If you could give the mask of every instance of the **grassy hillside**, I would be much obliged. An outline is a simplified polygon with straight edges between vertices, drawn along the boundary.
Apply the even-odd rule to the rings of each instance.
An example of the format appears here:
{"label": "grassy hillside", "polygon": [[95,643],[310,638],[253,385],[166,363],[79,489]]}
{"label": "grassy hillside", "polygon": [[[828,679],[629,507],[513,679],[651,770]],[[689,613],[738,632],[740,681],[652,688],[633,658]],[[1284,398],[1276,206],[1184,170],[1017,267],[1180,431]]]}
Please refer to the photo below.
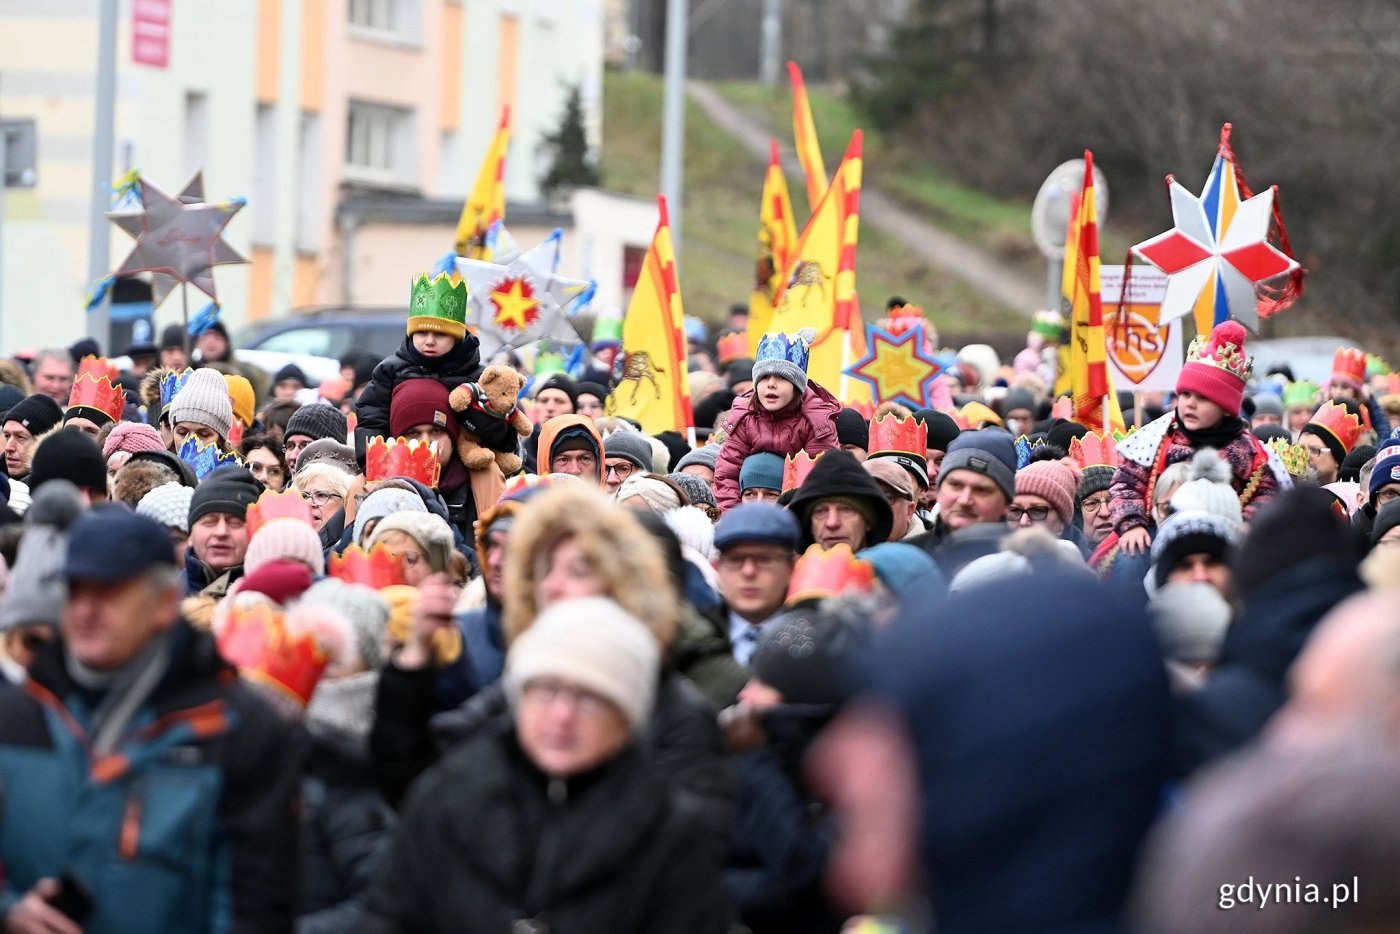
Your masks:
{"label": "grassy hillside", "polygon": [[[730,303],[747,302],[752,282],[763,166],[714,125],[695,104],[688,105],[686,122],[685,204],[680,274],[686,311],[712,322],[722,319]],[[857,263],[857,285],[867,319],[880,316],[886,297],[897,293],[920,304],[944,333],[965,333],[972,330],[1024,332],[1025,315],[1001,305],[934,269],[899,243],[865,226],[861,229]],[[659,184],[659,168],[662,84],[655,75],[610,73],[605,77],[602,183],[605,188],[639,196],[653,197]],[[1025,228],[1025,211],[991,202],[1000,215],[975,201],[973,193],[941,190],[929,184],[922,197],[938,197],[970,218],[968,228],[983,237],[1010,237],[1013,213]],[[813,97],[816,122],[832,169],[848,136],[855,118],[842,103],[824,94]],[[763,104],[774,112],[791,104],[761,100],[768,92],[754,86],[724,85],[724,92],[749,107]],[[898,191],[886,181],[882,150],[872,150],[867,141],[866,176],[891,191]],[[804,219],[808,211],[803,183],[789,177],[795,212]]]}

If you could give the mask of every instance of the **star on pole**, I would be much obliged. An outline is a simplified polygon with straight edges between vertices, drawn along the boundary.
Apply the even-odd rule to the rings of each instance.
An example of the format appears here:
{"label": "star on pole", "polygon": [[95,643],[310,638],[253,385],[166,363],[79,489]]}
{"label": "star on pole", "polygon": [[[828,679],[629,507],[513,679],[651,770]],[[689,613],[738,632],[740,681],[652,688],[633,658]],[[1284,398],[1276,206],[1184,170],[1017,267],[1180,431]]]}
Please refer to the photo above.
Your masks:
{"label": "star on pole", "polygon": [[494,323],[502,330],[523,331],[538,319],[540,302],[534,298],[530,283],[518,278],[511,278],[504,284],[507,288],[498,288],[491,293],[491,299],[496,308]]}
{"label": "star on pole", "polygon": [[923,350],[923,325],[915,326],[897,336],[868,322],[866,328],[867,354],[844,371],[848,375],[870,384],[876,405],[888,401],[896,401],[914,408],[922,408],[929,404],[935,382],[942,371],[941,365]]}

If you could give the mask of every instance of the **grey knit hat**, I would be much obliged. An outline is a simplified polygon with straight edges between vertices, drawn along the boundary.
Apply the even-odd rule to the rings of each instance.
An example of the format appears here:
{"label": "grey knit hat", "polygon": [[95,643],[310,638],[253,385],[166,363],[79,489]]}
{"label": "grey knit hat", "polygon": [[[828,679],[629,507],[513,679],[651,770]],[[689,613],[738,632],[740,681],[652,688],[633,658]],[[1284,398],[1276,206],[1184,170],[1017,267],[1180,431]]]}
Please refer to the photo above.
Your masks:
{"label": "grey knit hat", "polygon": [[386,487],[371,493],[359,506],[353,527],[353,544],[360,544],[363,532],[369,522],[381,519],[400,512],[427,513],[427,508],[420,496],[413,492],[396,487]]}
{"label": "grey knit hat", "polygon": [[355,477],[360,471],[353,448],[332,438],[322,438],[311,443],[302,452],[296,462],[297,473],[316,463],[321,463],[338,468]]}
{"label": "grey knit hat", "polygon": [[289,420],[283,437],[289,439],[295,435],[307,436],[314,440],[331,439],[341,443],[346,442],[348,431],[348,423],[346,417],[339,409],[324,403],[316,403],[299,408]]}
{"label": "grey knit hat", "polygon": [[54,479],[38,491],[26,515],[26,529],[20,542],[16,561],[0,613],[0,633],[22,626],[41,625],[58,626],[62,609],[66,601],[66,581],[61,573],[66,559],[69,527],[84,513],[77,487],[67,480]]}
{"label": "grey knit hat", "polygon": [[1111,487],[1116,470],[1112,467],[1105,465],[1094,465],[1083,468],[1081,480],[1076,499],[1081,504],[1087,498]]}
{"label": "grey knit hat", "polygon": [[690,505],[717,507],[717,503],[710,485],[701,478],[694,475],[675,472],[666,477],[680,487],[685,494]]}
{"label": "grey knit hat", "polygon": [[707,467],[712,471],[716,470],[717,460],[721,449],[721,445],[709,444],[691,451],[676,464],[675,472],[681,472],[688,466],[697,465]]}
{"label": "grey knit hat", "polygon": [[189,534],[189,521],[190,503],[194,493],[194,489],[178,483],[167,483],[151,490],[142,497],[135,510],[137,514],[149,517],[167,528],[179,529],[184,534]]}
{"label": "grey knit hat", "polygon": [[183,387],[170,404],[169,417],[171,425],[187,422],[203,425],[211,428],[222,438],[227,438],[232,425],[233,415],[227,383],[222,374],[211,368],[200,368],[191,374]]}
{"label": "grey knit hat", "polygon": [[626,430],[617,430],[603,438],[604,458],[622,458],[633,464],[638,470],[647,471],[652,469],[653,450],[647,436],[639,432]]}
{"label": "grey knit hat", "polygon": [[964,469],[982,474],[992,480],[1005,495],[1008,502],[1015,498],[1015,471],[1016,459],[1013,441],[1008,433],[1001,429],[988,428],[983,430],[963,432],[950,444],[939,474],[939,485],[954,471]]}
{"label": "grey knit hat", "polygon": [[451,528],[439,515],[428,513],[400,512],[384,518],[376,527],[371,540],[370,547],[377,543],[389,532],[396,531],[410,536],[423,548],[433,572],[437,573],[446,572],[455,543]]}
{"label": "grey knit hat", "polygon": [[326,578],[312,585],[300,598],[300,603],[329,606],[342,613],[353,629],[357,651],[367,668],[375,671],[382,663],[382,641],[391,613],[390,606],[377,591],[364,585],[347,583],[335,578]]}

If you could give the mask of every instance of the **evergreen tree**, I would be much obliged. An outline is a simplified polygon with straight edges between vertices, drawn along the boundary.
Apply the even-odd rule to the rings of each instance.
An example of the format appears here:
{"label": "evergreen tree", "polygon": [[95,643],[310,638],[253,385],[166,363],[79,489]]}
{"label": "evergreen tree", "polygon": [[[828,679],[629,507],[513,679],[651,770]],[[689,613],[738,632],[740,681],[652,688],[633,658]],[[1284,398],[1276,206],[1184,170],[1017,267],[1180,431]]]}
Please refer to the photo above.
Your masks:
{"label": "evergreen tree", "polygon": [[568,95],[563,116],[558,129],[544,137],[543,142],[552,155],[550,167],[541,181],[541,189],[547,198],[552,198],[562,189],[598,185],[599,175],[589,152],[583,119],[579,86],[575,85]]}

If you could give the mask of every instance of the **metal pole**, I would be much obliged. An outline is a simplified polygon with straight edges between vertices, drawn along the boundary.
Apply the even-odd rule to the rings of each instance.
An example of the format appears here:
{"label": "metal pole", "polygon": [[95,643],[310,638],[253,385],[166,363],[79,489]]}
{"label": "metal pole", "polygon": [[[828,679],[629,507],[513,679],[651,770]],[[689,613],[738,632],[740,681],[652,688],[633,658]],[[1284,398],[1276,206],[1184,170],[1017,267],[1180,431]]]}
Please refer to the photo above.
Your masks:
{"label": "metal pole", "polygon": [[[94,91],[95,112],[92,171],[88,279],[90,284],[108,275],[110,263],[110,226],[106,216],[111,204],[110,185],[113,161],[118,0],[100,0],[100,13],[97,68]],[[88,334],[98,340],[102,347],[110,351],[110,307],[105,300],[88,315]]]}
{"label": "metal pole", "polygon": [[4,268],[3,233],[6,205],[8,131],[0,126],[0,343],[3,343],[3,323],[4,285],[8,278]]}
{"label": "metal pole", "polygon": [[661,189],[667,200],[674,250],[679,263],[682,234],[685,95],[684,87],[686,71],[688,0],[667,0],[666,42],[664,71],[665,79],[661,161]]}
{"label": "metal pole", "polygon": [[781,20],[782,0],[764,0],[761,25],[760,79],[765,87],[776,87],[778,81],[781,53]]}
{"label": "metal pole", "polygon": [[1047,302],[1044,309],[1052,311],[1061,310],[1062,298],[1061,294],[1062,288],[1063,266],[1063,258],[1048,258],[1047,265]]}

